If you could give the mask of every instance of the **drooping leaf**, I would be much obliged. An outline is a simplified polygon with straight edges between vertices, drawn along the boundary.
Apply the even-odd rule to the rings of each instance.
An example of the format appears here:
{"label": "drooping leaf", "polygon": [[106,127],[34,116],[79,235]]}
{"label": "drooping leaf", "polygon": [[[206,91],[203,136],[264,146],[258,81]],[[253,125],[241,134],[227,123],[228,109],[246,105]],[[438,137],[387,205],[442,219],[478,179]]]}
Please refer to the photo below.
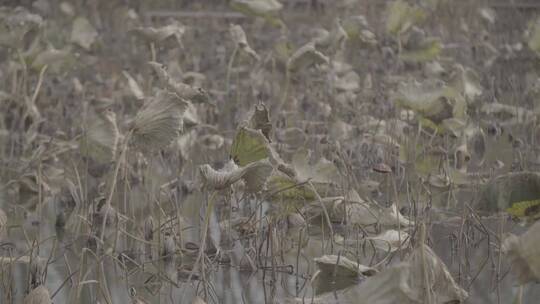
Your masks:
{"label": "drooping leaf", "polygon": [[347,33],[343,27],[340,20],[336,19],[331,30],[329,31],[323,30],[319,36],[315,37],[312,41],[315,47],[318,49],[324,50],[325,52],[334,53],[344,48],[346,43],[349,38]]}
{"label": "drooping leaf", "polygon": [[519,236],[511,234],[502,242],[502,249],[508,258],[511,265],[511,270],[517,278],[519,284],[525,284],[529,282],[540,282],[540,222],[535,222],[523,235]]}
{"label": "drooping leaf", "polygon": [[246,127],[240,127],[237,132],[233,141],[230,154],[231,159],[233,159],[236,164],[240,166],[244,166],[250,163],[269,157],[268,144],[267,140],[264,136],[261,131],[257,131]]}
{"label": "drooping leaf", "polygon": [[249,55],[256,60],[260,59],[258,54],[254,51],[248,43],[247,40],[246,35],[243,29],[240,25],[231,24],[229,28],[229,31],[231,35],[233,41],[238,48],[242,51]]}
{"label": "drooping leaf", "polygon": [[327,64],[329,61],[328,57],[321,53],[322,52],[317,51],[313,43],[309,43],[299,48],[288,60],[287,63],[287,69],[292,72],[295,72],[303,70],[313,65],[320,64]]}
{"label": "drooping leaf", "polygon": [[145,104],[138,112],[131,127],[132,133],[132,139],[136,146],[145,150],[156,150],[164,147],[171,143],[173,139],[177,138],[183,129],[183,116],[185,111],[189,105],[189,102],[181,98],[175,93],[160,91]]}
{"label": "drooping leaf", "polygon": [[241,179],[245,180],[247,192],[257,192],[263,189],[270,174],[273,168],[272,167],[268,160],[260,160],[255,162],[250,163],[243,167],[235,167],[228,170],[224,170],[218,171],[213,169],[210,165],[206,164],[199,167],[199,171],[203,179],[204,184],[211,189],[221,190],[229,187]]}

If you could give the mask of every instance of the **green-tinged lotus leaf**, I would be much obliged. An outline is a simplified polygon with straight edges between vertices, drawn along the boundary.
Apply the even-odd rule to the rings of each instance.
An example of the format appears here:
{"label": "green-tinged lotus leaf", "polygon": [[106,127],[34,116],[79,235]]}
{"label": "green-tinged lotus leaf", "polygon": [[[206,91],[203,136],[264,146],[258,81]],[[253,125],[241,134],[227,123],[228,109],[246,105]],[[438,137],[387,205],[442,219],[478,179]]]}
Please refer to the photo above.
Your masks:
{"label": "green-tinged lotus leaf", "polygon": [[165,91],[159,91],[154,97],[150,98],[148,102],[139,110],[135,118],[131,127],[133,143],[140,148],[146,150],[158,150],[170,144],[183,130],[183,117],[184,113],[189,106],[189,102],[179,97],[177,94]]}
{"label": "green-tinged lotus leaf", "polygon": [[529,222],[534,221],[540,219],[540,199],[536,199],[534,200],[522,201],[514,203],[511,207],[504,210],[511,215],[516,218],[523,219]]}
{"label": "green-tinged lotus leaf", "polygon": [[291,202],[295,203],[299,202],[300,203],[311,202],[316,199],[316,195],[309,187],[304,184],[300,184],[293,178],[279,171],[275,171],[270,177],[268,181],[267,186],[268,191],[272,194],[269,198],[272,202],[278,202],[276,203],[284,202],[288,203]]}
{"label": "green-tinged lotus leaf", "polygon": [[386,28],[387,32],[394,35],[403,33],[407,31],[411,26],[420,22],[425,18],[425,11],[418,7],[409,5],[409,4],[402,0],[397,0],[390,3],[387,11]]}
{"label": "green-tinged lotus leaf", "polygon": [[88,51],[95,42],[98,35],[97,31],[87,19],[83,17],[77,17],[73,22],[71,36],[71,42],[75,43],[84,49]]}
{"label": "green-tinged lotus leaf", "polygon": [[87,120],[88,122],[88,126],[84,135],[80,140],[80,150],[82,155],[87,155],[99,162],[106,163],[113,161],[116,154],[118,143],[120,138],[120,134],[116,122],[116,117],[115,113],[108,109],[91,109],[88,114]]}
{"label": "green-tinged lotus leaf", "polygon": [[322,64],[328,64],[329,60],[327,56],[316,50],[316,49],[313,43],[309,43],[299,48],[288,60],[287,63],[287,69],[291,72],[295,72],[303,70],[313,65]]}
{"label": "green-tinged lotus leaf", "polygon": [[536,203],[540,198],[540,173],[532,172],[516,172],[499,176],[490,181],[483,189],[478,204],[478,208],[484,211],[495,212],[508,210],[512,214],[518,216],[522,214],[525,216],[537,216],[537,207]]}
{"label": "green-tinged lotus leaf", "polygon": [[442,49],[442,44],[439,38],[428,38],[415,48],[416,49],[405,50],[400,54],[400,58],[404,61],[409,62],[425,62],[433,60],[439,55]]}
{"label": "green-tinged lotus leaf", "polygon": [[269,144],[266,138],[260,130],[255,130],[245,127],[240,127],[237,132],[233,141],[230,154],[231,159],[233,159],[236,164],[240,166],[244,166],[250,163],[269,157],[270,153],[268,149]]}

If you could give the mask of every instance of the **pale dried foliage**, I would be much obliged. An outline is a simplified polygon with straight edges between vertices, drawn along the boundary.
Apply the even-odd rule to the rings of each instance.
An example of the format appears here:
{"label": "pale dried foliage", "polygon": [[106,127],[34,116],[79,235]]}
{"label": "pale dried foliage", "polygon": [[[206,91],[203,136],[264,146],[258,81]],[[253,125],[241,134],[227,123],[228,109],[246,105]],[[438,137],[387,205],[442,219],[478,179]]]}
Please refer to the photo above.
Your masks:
{"label": "pale dried foliage", "polygon": [[186,100],[180,98],[177,94],[165,91],[159,91],[155,96],[149,99],[145,105],[140,109],[135,118],[131,128],[133,141],[136,146],[146,150],[156,150],[165,147],[170,144],[173,140],[179,136],[183,129],[183,115],[189,104]]}
{"label": "pale dried foliage", "polygon": [[270,163],[266,160],[262,160],[253,162],[243,167],[237,167],[233,164],[229,170],[222,170],[218,171],[212,168],[210,165],[206,164],[199,167],[199,171],[203,180],[204,185],[212,189],[220,190],[228,188],[237,182],[243,179],[246,185],[246,191],[251,192],[257,192],[263,189],[269,176],[273,169]]}
{"label": "pale dried foliage", "polygon": [[90,109],[87,119],[89,123],[86,131],[80,141],[80,148],[83,154],[87,154],[89,156],[100,162],[110,162],[114,160],[116,155],[121,135],[118,128],[116,120],[116,115],[111,109]]}
{"label": "pale dried foliage", "polygon": [[503,242],[502,247],[512,266],[512,271],[521,285],[530,282],[540,283],[540,222],[535,222],[522,236],[510,235]]}
{"label": "pale dried foliage", "polygon": [[[319,1],[236,0],[213,3],[202,1],[41,1],[7,1],[21,7],[0,7],[0,302],[47,303],[75,303],[266,303],[415,304],[482,303],[537,300],[540,277],[540,154],[539,148],[540,76],[536,70],[540,47],[540,19],[533,15],[537,5],[520,1],[497,3],[490,1],[394,0],[381,3],[351,0]],[[509,289],[520,285],[515,300]]]}
{"label": "pale dried foliage", "polygon": [[24,299],[23,303],[26,304],[51,304],[53,303],[50,296],[48,289],[43,285],[39,285],[30,292]]}

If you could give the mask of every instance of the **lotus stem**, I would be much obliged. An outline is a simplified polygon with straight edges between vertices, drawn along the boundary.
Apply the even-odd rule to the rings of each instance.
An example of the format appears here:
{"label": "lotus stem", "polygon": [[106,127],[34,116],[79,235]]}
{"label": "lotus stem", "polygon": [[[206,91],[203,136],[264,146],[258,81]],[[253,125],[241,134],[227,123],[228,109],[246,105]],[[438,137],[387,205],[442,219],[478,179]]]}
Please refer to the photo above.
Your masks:
{"label": "lotus stem", "polygon": [[230,90],[230,78],[231,72],[236,56],[238,52],[238,46],[236,45],[232,53],[228,63],[226,77],[226,91],[228,97]]}

